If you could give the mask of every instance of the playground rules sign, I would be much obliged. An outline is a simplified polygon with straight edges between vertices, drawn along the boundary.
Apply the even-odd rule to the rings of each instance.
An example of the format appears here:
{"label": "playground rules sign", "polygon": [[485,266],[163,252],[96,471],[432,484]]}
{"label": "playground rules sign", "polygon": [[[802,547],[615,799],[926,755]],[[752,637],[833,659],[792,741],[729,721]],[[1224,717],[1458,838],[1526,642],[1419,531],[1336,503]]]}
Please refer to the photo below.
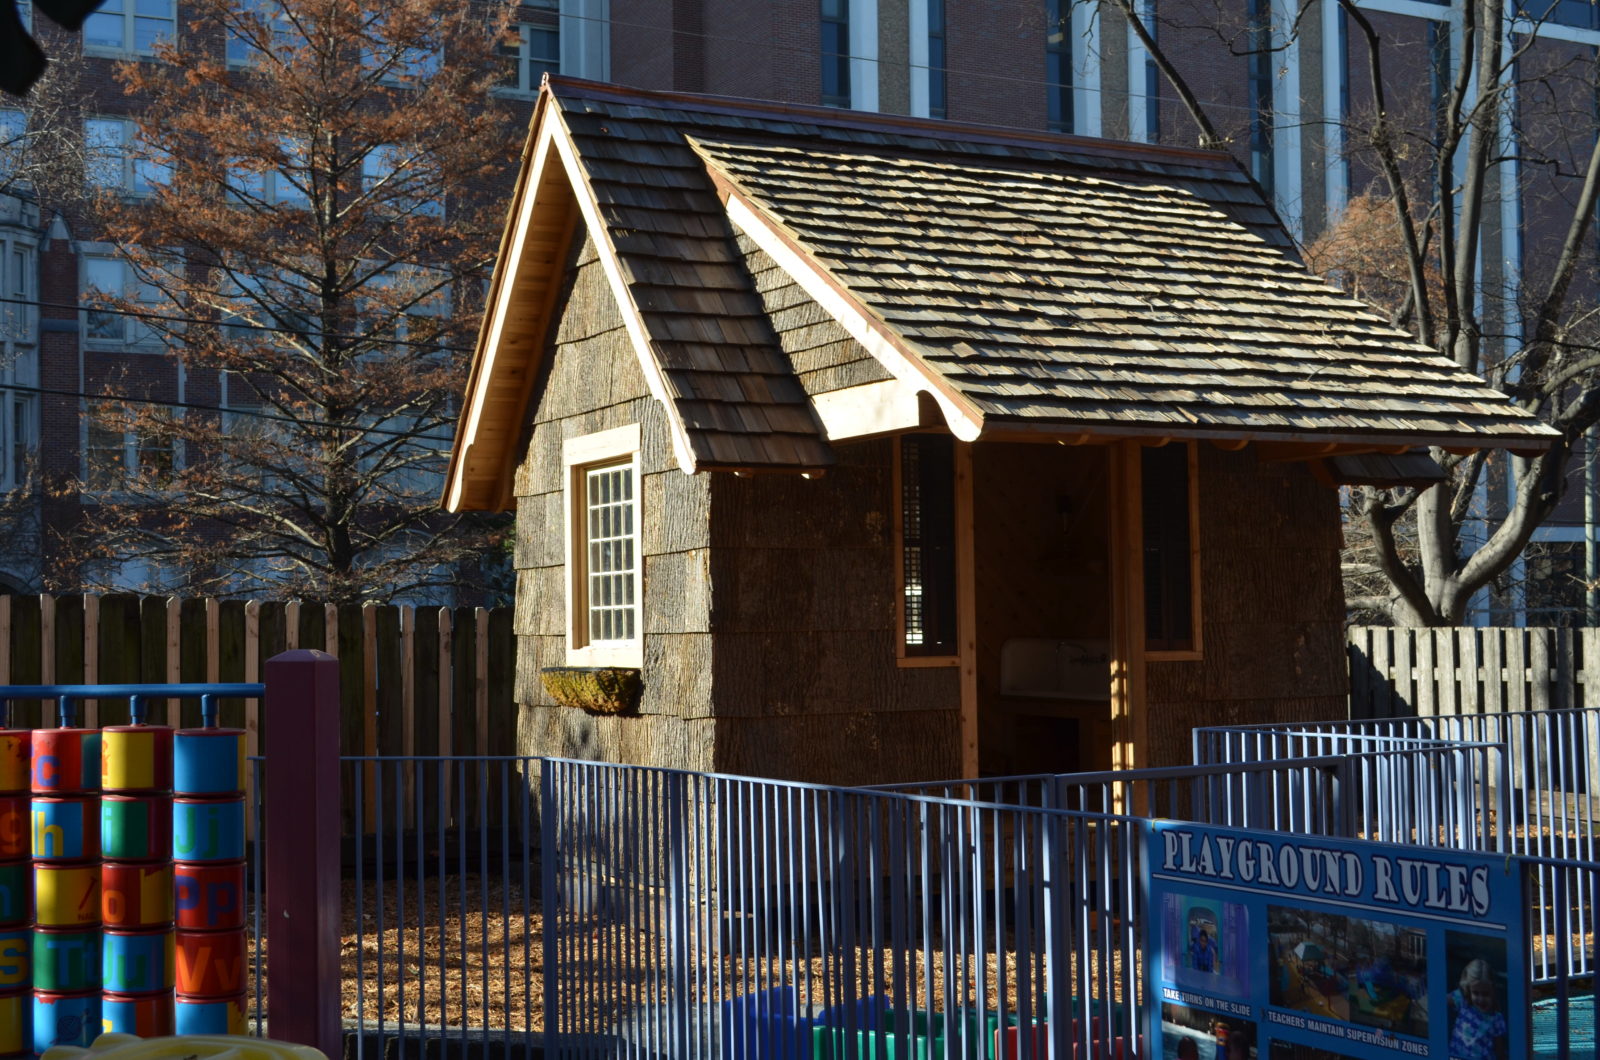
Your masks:
{"label": "playground rules sign", "polygon": [[1504,857],[1173,822],[1154,822],[1146,852],[1148,971],[1153,998],[1150,1034],[1164,1060],[1368,1060],[1418,1056],[1464,1060],[1509,1060],[1529,1055],[1526,941],[1521,881]]}

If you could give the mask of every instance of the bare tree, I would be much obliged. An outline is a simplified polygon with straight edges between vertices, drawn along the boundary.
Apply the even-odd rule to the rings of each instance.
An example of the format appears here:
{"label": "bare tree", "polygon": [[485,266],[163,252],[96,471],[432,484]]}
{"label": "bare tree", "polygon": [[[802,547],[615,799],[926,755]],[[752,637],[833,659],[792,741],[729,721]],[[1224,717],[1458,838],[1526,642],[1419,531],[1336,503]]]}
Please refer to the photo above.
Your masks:
{"label": "bare tree", "polygon": [[[1496,483],[1494,464],[1484,453],[1432,452],[1449,473],[1448,482],[1425,490],[1360,488],[1350,492],[1351,537],[1363,546],[1354,594],[1408,626],[1460,624],[1473,596],[1503,577],[1559,503],[1582,435],[1600,419],[1600,333],[1595,320],[1592,227],[1600,186],[1600,136],[1596,136],[1593,102],[1600,85],[1592,50],[1565,50],[1539,38],[1540,18],[1497,0],[1458,0],[1460,47],[1434,107],[1420,116],[1395,98],[1426,64],[1377,27],[1355,0],[1336,1],[1349,26],[1371,104],[1352,118],[1343,135],[1373,183],[1307,256],[1313,265],[1392,311],[1395,322],[1561,432],[1549,451],[1510,455]],[[1496,193],[1518,173],[1525,202],[1535,185],[1547,191],[1536,203],[1541,226],[1559,233],[1513,293],[1490,274],[1483,238],[1498,221]],[[1231,139],[1161,44],[1161,35],[1139,0],[1108,0],[1152,54],[1205,145],[1226,147]],[[1556,112],[1571,103],[1561,122],[1525,121],[1531,99]],[[1295,37],[1310,8],[1308,0],[1287,26],[1279,26],[1272,49]],[[1237,54],[1239,16],[1218,32]],[[1503,498],[1485,506],[1486,486]]]}
{"label": "bare tree", "polygon": [[485,9],[453,0],[194,0],[191,36],[220,31],[211,48],[165,49],[161,63],[126,63],[120,71],[129,91],[146,97],[130,169],[147,195],[103,198],[102,217],[140,282],[139,297],[106,297],[101,314],[137,314],[138,326],[173,350],[192,379],[214,379],[223,411],[142,403],[134,380],[110,388],[120,397],[92,406],[84,488],[98,492],[87,526],[72,537],[85,584],[112,577],[115,561],[137,560],[164,585],[211,593],[297,595],[342,602],[468,584],[501,533],[498,524],[440,514],[436,502],[485,273],[497,242],[503,212],[478,190],[505,178],[519,139],[489,92],[497,27]]}

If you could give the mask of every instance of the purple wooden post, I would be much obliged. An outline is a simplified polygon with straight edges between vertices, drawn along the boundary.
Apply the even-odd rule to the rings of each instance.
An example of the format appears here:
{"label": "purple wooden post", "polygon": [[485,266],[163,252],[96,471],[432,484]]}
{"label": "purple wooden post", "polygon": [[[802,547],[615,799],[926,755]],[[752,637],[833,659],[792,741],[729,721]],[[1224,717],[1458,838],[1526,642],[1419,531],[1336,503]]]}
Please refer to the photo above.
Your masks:
{"label": "purple wooden post", "polygon": [[341,1057],[340,878],[340,737],[339,666],[335,656],[315,650],[291,650],[271,658],[265,665],[265,815],[266,935],[270,952],[267,981],[267,1008],[271,1038],[316,1048],[331,1058]]}

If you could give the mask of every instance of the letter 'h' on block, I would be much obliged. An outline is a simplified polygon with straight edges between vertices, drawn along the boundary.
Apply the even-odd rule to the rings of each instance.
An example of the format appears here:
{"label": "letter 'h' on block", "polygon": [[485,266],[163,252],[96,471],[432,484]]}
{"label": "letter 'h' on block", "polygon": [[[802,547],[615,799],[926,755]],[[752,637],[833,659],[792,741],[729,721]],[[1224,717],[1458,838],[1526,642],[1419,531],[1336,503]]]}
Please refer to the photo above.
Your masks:
{"label": "letter 'h' on block", "polygon": [[266,991],[273,1039],[311,1046],[331,1057],[342,1056],[340,1016],[340,804],[339,771],[340,738],[339,667],[334,656],[315,650],[290,650],[265,663],[265,803],[267,936],[271,950]]}

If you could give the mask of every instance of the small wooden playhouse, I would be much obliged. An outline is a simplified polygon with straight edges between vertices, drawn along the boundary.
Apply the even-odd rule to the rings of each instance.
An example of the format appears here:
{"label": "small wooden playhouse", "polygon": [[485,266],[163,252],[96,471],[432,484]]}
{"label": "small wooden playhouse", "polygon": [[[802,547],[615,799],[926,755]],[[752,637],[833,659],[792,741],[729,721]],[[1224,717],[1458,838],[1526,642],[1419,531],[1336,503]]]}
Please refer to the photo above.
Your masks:
{"label": "small wooden playhouse", "polygon": [[1282,227],[1228,155],[814,108],[643,92],[552,77],[537,102],[454,445],[444,503],[452,510],[515,508],[520,751],[841,783],[1166,764],[1186,760],[1192,725],[1340,716],[1346,694],[1338,484],[1351,481],[1426,481],[1439,473],[1425,447],[1541,449],[1553,433],[1304,269]]}

